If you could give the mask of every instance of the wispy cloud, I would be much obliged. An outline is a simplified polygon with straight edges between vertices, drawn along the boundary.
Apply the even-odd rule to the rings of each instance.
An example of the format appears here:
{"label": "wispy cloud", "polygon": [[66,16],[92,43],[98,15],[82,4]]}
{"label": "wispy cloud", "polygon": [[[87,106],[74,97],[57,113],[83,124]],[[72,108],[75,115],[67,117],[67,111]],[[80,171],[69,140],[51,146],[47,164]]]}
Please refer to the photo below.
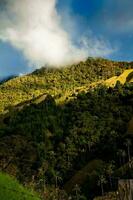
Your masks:
{"label": "wispy cloud", "polygon": [[112,31],[116,31],[120,33],[123,32],[127,33],[128,32],[133,31],[133,1],[131,0],[112,0],[110,1],[106,1],[105,5],[106,11],[105,18],[105,22]]}
{"label": "wispy cloud", "polygon": [[[63,20],[63,16],[58,13],[56,7],[57,0],[24,0],[20,1],[16,0],[7,0],[3,10],[0,13],[0,40],[8,42],[17,49],[21,50],[26,59],[29,61],[29,65],[34,65],[39,67],[46,64],[55,66],[73,63],[85,59],[89,56],[105,56],[111,54],[114,50],[109,43],[104,40],[106,39],[96,38],[93,34],[89,34],[85,37],[83,36],[79,37],[80,35],[77,29],[77,35],[71,30],[66,28],[62,24]],[[66,20],[66,26],[73,29],[72,24],[75,24],[72,17],[70,13],[65,12]]]}

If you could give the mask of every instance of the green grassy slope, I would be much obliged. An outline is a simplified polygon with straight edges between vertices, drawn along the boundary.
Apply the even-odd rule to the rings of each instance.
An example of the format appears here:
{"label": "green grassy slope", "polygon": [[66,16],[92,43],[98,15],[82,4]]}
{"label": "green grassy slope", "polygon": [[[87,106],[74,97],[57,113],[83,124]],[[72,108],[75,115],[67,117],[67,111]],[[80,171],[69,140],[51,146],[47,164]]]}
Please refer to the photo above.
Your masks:
{"label": "green grassy slope", "polygon": [[38,194],[35,194],[29,190],[25,188],[21,185],[13,178],[12,178],[8,175],[1,173],[0,174],[0,199],[3,200],[40,200],[40,198],[36,195]]}
{"label": "green grassy slope", "polygon": [[107,86],[112,86],[113,88],[118,80],[121,84],[125,84],[127,81],[128,83],[133,81],[133,69],[127,69],[129,70],[124,70],[124,71],[120,76],[116,76],[112,77],[111,78],[106,80],[105,83]]}

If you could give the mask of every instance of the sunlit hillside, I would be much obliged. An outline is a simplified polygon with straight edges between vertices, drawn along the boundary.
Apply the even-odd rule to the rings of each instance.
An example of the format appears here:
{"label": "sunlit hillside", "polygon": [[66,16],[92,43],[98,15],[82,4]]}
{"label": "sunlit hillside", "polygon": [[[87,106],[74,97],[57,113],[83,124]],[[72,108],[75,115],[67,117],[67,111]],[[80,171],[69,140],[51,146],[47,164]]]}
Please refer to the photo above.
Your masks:
{"label": "sunlit hillside", "polygon": [[112,77],[104,82],[106,83],[104,84],[107,84],[107,86],[111,86],[114,87],[115,86],[117,81],[118,81],[122,84],[133,82],[133,69],[127,69],[129,70],[125,70],[121,75]]}
{"label": "sunlit hillside", "polygon": [[[0,96],[3,98],[0,98],[0,111],[6,110],[9,106],[18,104],[24,101],[32,99],[38,96],[47,93],[56,96],[68,96],[67,93],[74,93],[75,90],[81,87],[87,87],[94,82],[102,81],[110,78],[116,75],[119,75],[127,68],[131,69],[133,67],[133,63],[119,62],[115,62],[100,58],[98,59],[89,58],[86,62],[80,62],[79,64],[57,69],[51,68],[44,68],[37,70],[31,74],[20,77],[15,78],[8,81],[0,85]],[[114,79],[113,82],[114,85]],[[112,85],[112,80],[111,83]]]}

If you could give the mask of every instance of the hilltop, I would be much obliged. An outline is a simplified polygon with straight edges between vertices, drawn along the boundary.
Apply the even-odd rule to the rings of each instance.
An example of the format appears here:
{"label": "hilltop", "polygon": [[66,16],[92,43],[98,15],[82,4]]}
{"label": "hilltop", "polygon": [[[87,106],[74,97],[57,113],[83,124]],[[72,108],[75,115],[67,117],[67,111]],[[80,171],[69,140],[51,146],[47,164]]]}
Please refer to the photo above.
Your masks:
{"label": "hilltop", "polygon": [[108,79],[114,76],[120,75],[125,69],[129,69],[133,68],[133,63],[121,62],[116,62],[104,59],[99,58],[97,59],[89,58],[85,62],[81,62],[75,65],[69,66],[62,68],[42,68],[32,73],[21,77],[17,77],[6,82],[0,85],[0,96],[3,98],[0,98],[0,112],[4,111],[9,106],[16,105],[24,101],[29,100],[43,94],[48,94],[53,95],[59,97],[63,96],[67,96],[69,93],[73,93],[77,87],[80,91],[80,87],[87,87],[88,88],[91,83],[100,81]]}

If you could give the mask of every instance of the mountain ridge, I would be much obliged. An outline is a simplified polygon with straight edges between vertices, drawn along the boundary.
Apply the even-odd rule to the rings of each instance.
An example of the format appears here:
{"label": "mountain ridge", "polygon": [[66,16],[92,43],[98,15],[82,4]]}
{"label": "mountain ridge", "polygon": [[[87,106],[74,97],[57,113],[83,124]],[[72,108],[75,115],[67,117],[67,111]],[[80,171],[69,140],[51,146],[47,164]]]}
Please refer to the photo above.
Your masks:
{"label": "mountain ridge", "polygon": [[78,64],[62,68],[55,69],[44,68],[37,70],[30,74],[12,79],[0,85],[0,95],[2,98],[0,101],[0,111],[4,111],[6,107],[20,103],[23,101],[29,100],[40,95],[47,93],[55,96],[58,95],[62,95],[62,92],[66,93],[70,91],[74,91],[74,88],[88,85],[94,82],[105,80],[112,77],[112,76],[119,75],[127,68],[133,68],[133,62],[129,63],[123,62],[116,62],[104,59],[98,58],[100,59],[94,59],[90,58],[84,62],[81,62]]}

